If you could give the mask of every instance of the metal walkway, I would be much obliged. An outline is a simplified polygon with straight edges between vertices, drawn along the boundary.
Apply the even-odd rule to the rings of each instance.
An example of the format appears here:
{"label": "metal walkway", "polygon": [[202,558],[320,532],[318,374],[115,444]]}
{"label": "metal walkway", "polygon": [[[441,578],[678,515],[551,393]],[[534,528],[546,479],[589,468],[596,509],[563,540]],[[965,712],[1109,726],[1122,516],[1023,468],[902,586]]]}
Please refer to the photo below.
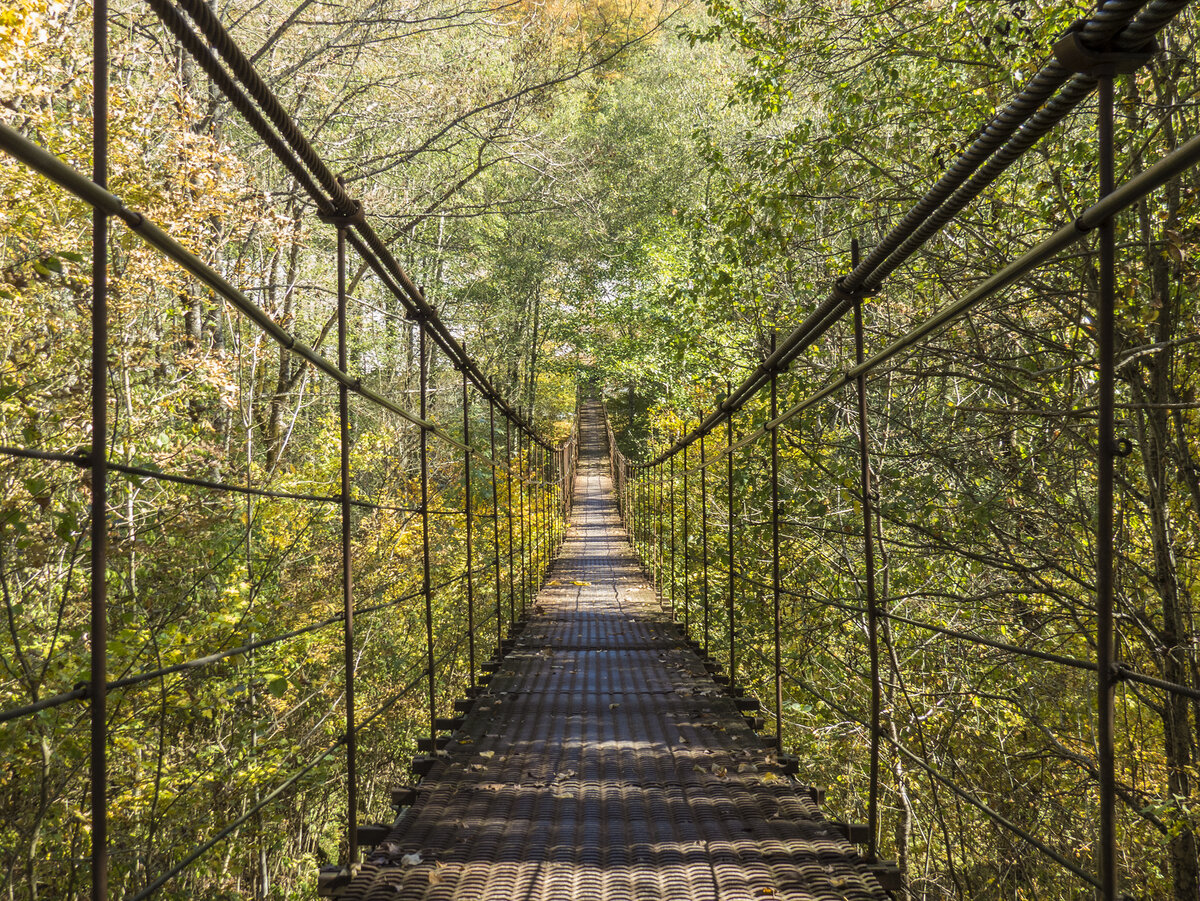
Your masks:
{"label": "metal walkway", "polygon": [[574,511],[566,542],[520,636],[387,837],[373,852],[341,897],[351,899],[681,899],[881,899],[887,896],[860,856],[819,813],[812,791],[790,778],[655,599],[621,529],[607,468],[603,421],[597,404],[584,407]]}

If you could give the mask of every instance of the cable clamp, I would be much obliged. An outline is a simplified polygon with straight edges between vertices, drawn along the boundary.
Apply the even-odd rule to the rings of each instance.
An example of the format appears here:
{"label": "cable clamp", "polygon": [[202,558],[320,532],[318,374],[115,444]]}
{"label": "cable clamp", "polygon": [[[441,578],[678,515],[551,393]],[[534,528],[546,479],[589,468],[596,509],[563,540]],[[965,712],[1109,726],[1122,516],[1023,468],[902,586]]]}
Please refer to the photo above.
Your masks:
{"label": "cable clamp", "polygon": [[856,303],[860,301],[864,295],[861,289],[851,290],[845,286],[846,277],[844,276],[835,280],[833,287],[833,292],[838,299],[845,302],[852,302]]}
{"label": "cable clamp", "polygon": [[334,225],[340,228],[347,228],[352,226],[365,224],[365,213],[363,205],[360,200],[351,200],[352,208],[351,212],[340,212],[336,210],[330,213],[318,211],[318,217],[322,222]]}
{"label": "cable clamp", "polygon": [[1054,45],[1053,56],[1065,68],[1073,72],[1098,77],[1107,77],[1135,72],[1152,59],[1160,50],[1158,43],[1152,38],[1135,50],[1120,50],[1112,47],[1090,48],[1082,42],[1082,30],[1086,24],[1086,20],[1080,20],[1073,24]]}
{"label": "cable clamp", "polygon": [[846,276],[842,276],[834,282],[833,290],[835,295],[839,300],[856,303],[859,302],[865,298],[877,295],[881,291],[881,286],[877,286],[870,288],[863,286],[853,290],[846,287]]}
{"label": "cable clamp", "polygon": [[145,221],[144,216],[138,212],[122,206],[117,210],[116,214],[128,227],[136,231],[141,228]]}

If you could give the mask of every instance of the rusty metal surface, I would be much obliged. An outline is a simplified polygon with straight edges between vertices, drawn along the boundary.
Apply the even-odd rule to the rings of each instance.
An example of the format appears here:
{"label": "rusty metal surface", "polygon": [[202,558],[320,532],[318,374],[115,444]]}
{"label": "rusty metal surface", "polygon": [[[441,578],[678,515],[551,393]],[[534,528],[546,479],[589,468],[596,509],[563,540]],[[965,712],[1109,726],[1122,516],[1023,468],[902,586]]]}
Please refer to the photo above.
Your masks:
{"label": "rusty metal surface", "polygon": [[784,773],[773,752],[748,726],[733,699],[715,682],[656,600],[620,529],[604,454],[603,427],[598,408],[584,407],[575,502],[567,540],[521,636],[386,840],[373,850],[342,897],[350,899],[598,899],[811,899],[857,901],[887,897],[852,846],[829,827],[805,788]]}

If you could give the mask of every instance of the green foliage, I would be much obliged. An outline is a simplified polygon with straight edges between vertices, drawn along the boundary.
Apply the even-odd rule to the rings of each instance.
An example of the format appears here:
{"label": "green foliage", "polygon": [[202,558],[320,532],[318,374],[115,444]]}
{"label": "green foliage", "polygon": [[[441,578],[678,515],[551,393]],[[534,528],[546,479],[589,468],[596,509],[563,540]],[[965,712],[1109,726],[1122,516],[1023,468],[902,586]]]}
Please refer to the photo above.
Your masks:
{"label": "green foliage", "polygon": [[[366,207],[395,253],[495,383],[549,432],[565,435],[578,384],[604,387],[626,451],[644,457],[696,424],[847,271],[851,236],[868,250],[1044,59],[1050,40],[1085,10],[1079,3],[707,3],[703,9],[636,2],[504,4],[494,11],[432,1],[345,5],[330,24],[239,3],[220,11],[269,83]],[[337,392],[117,225],[111,237],[110,458],[150,474],[111,477],[108,647],[113,678],[170,667],[327,619],[330,626],[111,693],[113,884],[134,893],[196,845],[198,822],[214,829],[338,741],[342,728],[340,520],[336,505],[210,491],[153,477],[161,471],[289,494],[339,493]],[[1092,262],[1079,255],[1058,262],[874,376],[869,387],[881,597],[895,615],[1007,644],[1090,658],[1094,544]],[[1074,881],[892,749],[894,741],[1087,870],[1094,867],[1094,712],[1088,673],[1058,670],[897,619],[885,631],[883,849],[907,869],[912,897],[1065,898],[1079,894]],[[113,20],[112,189],[240,285],[292,334],[332,353],[333,233],[187,60],[158,44],[148,12],[136,7]],[[1119,324],[1121,431],[1136,448],[1119,466],[1121,658],[1134,669],[1194,686],[1199,524],[1194,174],[1122,219]],[[784,734],[840,815],[863,820],[867,765],[863,574],[855,406],[847,394],[780,430],[783,507]],[[360,718],[391,704],[360,737],[363,813],[374,818],[426,721],[418,436],[407,424],[354,399],[351,409],[354,565]],[[7,158],[0,160],[0,444],[75,453],[89,447],[90,212]],[[6,710],[87,681],[90,481],[76,466],[8,459],[0,473],[0,574],[4,586],[0,700]],[[1074,215],[1094,194],[1093,132],[1086,113],[1066,122],[902,269],[866,307],[868,350],[880,348]],[[15,898],[82,895],[90,834],[81,707],[67,704],[0,728],[2,886]],[[1195,898],[1196,710],[1126,685],[1119,694],[1122,875],[1154,897]],[[166,891],[168,897],[312,896],[312,866],[344,859],[344,768],[340,750]],[[88,8],[19,0],[0,9],[0,92],[5,120],[82,170],[89,167]],[[734,458],[735,594],[740,679],[761,698],[774,699],[767,450],[761,440]],[[501,565],[474,580],[476,654],[486,653],[538,568],[519,552],[522,509],[530,535],[559,509],[476,459],[472,473],[474,564],[489,564],[497,514]],[[462,457],[433,441],[429,468],[437,689],[443,709],[468,679]],[[1165,57],[1120,87],[1122,173],[1134,173],[1197,131],[1193,23],[1173,25]],[[418,333],[370,271],[351,271],[350,368],[382,395],[415,399]],[[709,518],[709,607],[724,610],[724,467],[712,468],[705,508],[690,476],[688,537],[677,519],[673,571],[661,539],[655,551],[667,592],[694,623],[700,615],[701,508]],[[779,382],[783,410],[850,365],[853,335],[841,322]],[[434,355],[430,418],[457,432],[460,378]],[[477,404],[469,421],[476,450],[511,456]],[[769,418],[762,396],[734,416],[739,437]],[[719,657],[729,651],[717,616],[710,637]],[[508,512],[514,512],[518,548],[509,567]]]}
{"label": "green foliage", "polygon": [[[873,479],[878,493],[877,578],[881,599],[898,618],[884,628],[884,764],[882,853],[901,862],[913,897],[1076,897],[1081,885],[1027,844],[964,802],[893,746],[898,744],[1087,871],[1094,869],[1096,767],[1093,677],[955,638],[938,629],[1088,660],[1093,655],[1095,390],[1091,314],[1096,282],[1091,262],[1078,256],[1059,261],[872,376],[869,391]],[[969,142],[969,135],[1043,63],[1046,45],[1082,12],[1069,4],[743,4],[712,0],[708,19],[688,23],[683,38],[695,47],[721,47],[739,63],[728,102],[739,127],[696,129],[707,189],[685,214],[678,275],[659,295],[687,318],[685,347],[673,354],[652,346],[642,372],[669,366],[671,388],[612,379],[611,410],[631,454],[650,457],[712,410],[725,388],[765,357],[773,334],[799,324],[848,266],[851,236],[868,250]],[[1142,672],[1194,687],[1193,605],[1196,559],[1190,549],[1200,513],[1188,468],[1200,457],[1190,347],[1200,326],[1182,230],[1196,178],[1190,173],[1121,222],[1119,429],[1136,450],[1119,468],[1119,608],[1122,660]],[[801,414],[780,432],[785,652],[784,721],[788,743],[801,756],[809,781],[829,786],[833,810],[850,820],[865,820],[869,710],[855,399],[848,391]],[[885,346],[1076,213],[1094,194],[1094,140],[1087,114],[1067,122],[889,280],[885,294],[865,305],[868,353]],[[1155,897],[1191,898],[1196,892],[1194,712],[1183,699],[1127,687],[1118,692],[1121,878]],[[735,599],[741,679],[763,700],[774,698],[767,439],[735,454]],[[665,510],[642,548],[694,625],[701,619],[699,511],[709,516],[709,596],[717,659],[725,657],[727,520],[724,461],[709,471],[709,498],[701,500],[697,472],[688,478],[688,572],[684,575],[683,484],[676,476],[674,537]],[[1169,55],[1121,86],[1120,165],[1134,173],[1197,129],[1195,116],[1179,99],[1195,91],[1194,26],[1174,24]],[[848,368],[853,359],[850,325],[840,322],[780,380],[780,409],[787,409]],[[771,418],[761,395],[734,416],[742,436]],[[1171,397],[1184,403],[1169,425]]]}

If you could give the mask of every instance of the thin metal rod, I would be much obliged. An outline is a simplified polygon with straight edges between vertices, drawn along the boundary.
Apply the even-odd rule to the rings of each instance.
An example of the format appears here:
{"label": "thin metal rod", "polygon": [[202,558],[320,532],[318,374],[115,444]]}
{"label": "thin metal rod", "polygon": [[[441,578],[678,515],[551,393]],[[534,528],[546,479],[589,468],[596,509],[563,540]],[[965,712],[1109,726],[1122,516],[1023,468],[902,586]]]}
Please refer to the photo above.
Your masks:
{"label": "thin metal rod", "polygon": [[688,445],[685,445],[682,452],[682,543],[683,557],[681,570],[683,578],[683,617],[685,637],[689,637],[690,619],[690,572],[688,486]]}
{"label": "thin metal rod", "polygon": [[538,458],[539,481],[538,486],[538,497],[539,517],[541,524],[542,541],[540,547],[538,577],[537,584],[539,591],[544,582],[546,570],[549,564],[552,536],[551,537],[550,498],[548,490],[549,480],[547,470],[547,456],[544,450],[538,446],[536,450]]}
{"label": "thin metal rod", "polygon": [[[474,604],[474,582],[472,574],[473,558],[473,507],[471,471],[472,465],[470,446],[470,399],[467,373],[464,367],[462,375],[463,442],[468,448],[463,457],[464,483],[465,545],[466,546],[468,655],[470,686],[476,687],[476,662]],[[463,344],[465,354],[465,341]]]}
{"label": "thin metal rod", "polygon": [[[431,738],[436,734],[435,724],[436,716],[436,667],[434,645],[430,543],[428,504],[429,484],[428,449],[427,445],[428,431],[422,427],[420,435],[421,504],[423,569],[422,578],[425,612],[428,682],[429,734]],[[418,320],[419,340],[419,387],[421,420],[426,420],[428,397],[428,370],[429,364],[426,331],[424,323]]]}
{"label": "thin metal rod", "polygon": [[657,567],[655,580],[659,590],[660,604],[663,596],[662,587],[665,574],[665,522],[664,518],[665,496],[665,467],[660,465],[656,467],[657,481],[656,524],[656,553]]}
{"label": "thin metal rod", "polygon": [[631,535],[635,550],[637,550],[640,557],[644,560],[644,555],[640,546],[640,502],[639,485],[634,472],[632,464],[628,463],[629,471],[630,514]]}
{"label": "thin metal rod", "polygon": [[[357,864],[357,757],[355,715],[355,650],[353,584],[351,552],[352,522],[350,470],[349,388],[339,383],[340,468],[342,583],[347,786],[347,825],[348,865]],[[338,366],[344,372],[347,368],[346,231],[340,225],[337,229],[337,288]]]}
{"label": "thin metal rod", "polygon": [[[735,390],[734,401],[738,406],[762,390],[771,372],[783,370],[850,309],[842,287],[852,290],[868,285],[875,288],[969,202],[1026,153],[1029,148],[1090,94],[1096,77],[1077,73],[1067,81],[1067,71],[1053,57],[1048,66],[1038,72],[1020,93],[999,110],[939,180],[887,234],[858,271],[849,274],[816,307]],[[1139,4],[1101,3],[1097,17],[1085,21],[1081,31],[1094,46],[1104,46],[1112,39],[1118,48],[1131,49],[1141,46],[1188,4],[1184,0],[1174,3],[1152,2],[1130,23]],[[697,440],[699,431],[713,430],[726,411],[718,408],[698,425],[697,430],[678,439],[685,444]],[[1104,6],[1124,6],[1120,14],[1105,13]],[[678,451],[678,445],[663,453]]]}
{"label": "thin metal rod", "polygon": [[674,620],[676,607],[676,498],[677,492],[675,474],[675,454],[669,458],[670,508],[670,607],[672,620]]}
{"label": "thin metal rod", "polygon": [[[268,794],[244,811],[241,815],[194,848],[171,868],[140,891],[128,898],[128,901],[144,901],[157,893],[159,889],[235,832],[260,811],[276,800],[326,758],[335,752],[340,744],[340,739],[292,774]],[[357,727],[360,731],[371,725],[417,687],[423,678],[423,674],[418,676],[384,702]]]}
{"label": "thin metal rod", "polygon": [[[518,449],[517,458],[517,484],[518,488],[521,585],[521,614],[523,619],[526,612],[528,587],[528,578],[527,555],[528,551],[527,538],[526,481],[527,473],[523,430],[517,430],[517,445]],[[519,407],[519,414],[524,415]]]}
{"label": "thin metal rod", "polygon": [[[354,393],[415,425],[425,427],[442,440],[461,449],[461,444],[435,423],[424,422],[392,401],[364,386],[360,379],[345,372],[290,333],[255,302],[193,253],[140,213],[126,207],[120,199],[94,180],[87,177],[4,123],[0,123],[0,149],[62,187],[88,204],[122,220],[126,226],[148,244],[176,263],[246,316],[278,345],[306,361],[335,380],[347,384]],[[473,361],[467,359],[478,389],[492,398],[506,418],[516,416],[479,372]],[[361,252],[371,252],[353,233],[348,233],[347,241]],[[445,345],[454,351],[452,358],[461,350],[452,339]],[[388,270],[371,265],[382,278],[389,279]],[[524,420],[516,424],[525,429]],[[436,340],[444,341],[444,335]]]}
{"label": "thin metal rod", "polygon": [[632,541],[636,542],[636,512],[634,508],[634,490],[632,465],[626,457],[622,456],[623,476],[623,482],[626,500],[626,526]]}
{"label": "thin metal rod", "polygon": [[[863,534],[868,643],[871,677],[870,721],[871,725],[870,752],[870,776],[868,800],[868,859],[875,859],[877,855],[879,820],[878,809],[879,791],[882,687],[880,668],[878,631],[880,626],[876,594],[873,530],[872,488],[869,461],[869,429],[866,393],[866,374],[860,371],[856,381],[857,391],[860,485],[860,497],[863,521]],[[854,319],[856,364],[862,364],[864,357],[864,329],[862,301],[859,297],[854,306]],[[852,266],[857,269],[859,257],[859,243],[855,238],[852,242]]]}
{"label": "thin metal rod", "polygon": [[701,593],[702,601],[703,644],[706,656],[710,651],[709,554],[708,531],[707,472],[705,435],[701,433],[700,442],[701,468],[701,513],[702,535],[702,589]]}
{"label": "thin metal rod", "polygon": [[[500,511],[496,468],[492,467],[490,472],[493,503],[493,514],[492,518],[495,594],[496,616],[496,647],[501,648],[503,634],[503,624],[500,559],[499,528]],[[495,405],[489,401],[489,437],[491,458],[496,460],[495,417]]]}
{"label": "thin metal rod", "polygon": [[640,500],[640,514],[641,536],[644,557],[649,569],[652,561],[651,532],[650,524],[651,504],[652,499],[651,482],[647,473],[642,472],[638,480]]}
{"label": "thin metal rod", "polygon": [[625,481],[627,494],[628,512],[628,525],[633,542],[636,547],[637,539],[637,529],[636,488],[632,463],[625,457]]}
{"label": "thin metal rod", "polygon": [[[994,822],[1016,834],[1046,856],[1082,880],[1098,888],[1099,884],[1095,877],[1046,844],[967,792],[960,786],[931,767],[927,759],[910,751],[890,736],[885,734],[885,739],[899,753],[927,772],[932,777],[943,784],[960,798],[978,809]],[[787,676],[789,681],[848,720],[867,727],[866,722],[829,698],[816,691],[808,682],[789,672]]]}
{"label": "thin metal rod", "polygon": [[[778,473],[779,465],[778,442],[778,425],[771,427],[771,506],[772,554],[773,633],[776,752],[783,754],[782,712],[781,608],[780,539],[780,510]],[[778,408],[777,374],[773,369],[770,376],[770,403],[771,421],[776,420]],[[773,350],[775,341],[774,336],[771,341]]]}
{"label": "thin metal rod", "polygon": [[[1097,330],[1099,374],[1098,469],[1097,502],[1097,667],[1099,814],[1099,875],[1102,901],[1116,901],[1118,886],[1116,858],[1115,804],[1116,800],[1114,710],[1114,678],[1115,672],[1113,538],[1114,498],[1114,386],[1115,364],[1114,329],[1115,288],[1115,227],[1111,215],[1099,224],[1100,291],[1098,299]],[[1099,80],[1098,113],[1099,192],[1102,199],[1114,190],[1113,77],[1109,76]]]}
{"label": "thin metal rod", "polygon": [[[104,901],[108,895],[107,724],[107,535],[108,531],[107,488],[108,278],[108,214],[99,207],[94,207],[92,227],[92,353],[91,416],[92,438],[90,452],[91,473],[90,582],[90,700],[91,892],[93,901]],[[107,188],[108,160],[108,0],[93,0],[93,182],[102,188]]]}
{"label": "thin metal rod", "polygon": [[[736,684],[736,665],[735,582],[734,505],[734,455],[730,452],[727,456],[727,547],[728,551],[727,566],[728,577],[727,596],[728,645],[728,665],[730,685]],[[733,410],[727,419],[726,435],[728,446],[732,447],[734,442]]]}
{"label": "thin metal rod", "polygon": [[[167,666],[137,673],[108,682],[106,687],[109,692],[163,679],[163,677],[201,668],[234,657],[239,656],[335,625],[343,621],[343,612],[308,625],[263,639],[257,639],[240,646]],[[88,698],[89,688],[86,684],[69,692],[42,699],[32,704],[0,712],[0,723],[5,722],[76,700]],[[354,615],[359,616],[395,607],[421,596],[422,592],[417,590],[386,602],[357,609]],[[435,592],[464,580],[464,575],[433,585]],[[482,572],[492,568],[489,564],[478,569]],[[1094,663],[1088,663],[1084,668],[1094,670]]]}
{"label": "thin metal rod", "polygon": [[643,478],[635,476],[632,485],[634,496],[635,529],[641,549],[641,555],[644,562],[646,557],[645,508],[645,484]]}
{"label": "thin metal rod", "polygon": [[540,479],[537,449],[531,445],[527,450],[528,459],[527,474],[527,482],[529,494],[528,502],[530,522],[528,531],[529,537],[529,591],[530,601],[536,594],[540,581],[540,536],[541,526],[539,516]]}
{"label": "thin metal rod", "polygon": [[509,590],[508,594],[509,606],[509,624],[511,629],[515,621],[515,583],[514,560],[514,527],[512,481],[512,456],[511,452],[512,436],[512,424],[511,420],[506,419],[505,459],[506,489],[506,508],[508,531],[507,546]]}
{"label": "thin metal rod", "polygon": [[537,459],[537,465],[538,477],[536,498],[537,502],[537,520],[540,524],[539,530],[541,537],[538,548],[536,588],[540,590],[543,580],[544,570],[549,549],[549,536],[548,531],[549,519],[546,513],[547,504],[546,487],[545,456],[541,447],[535,445],[534,452]]}

